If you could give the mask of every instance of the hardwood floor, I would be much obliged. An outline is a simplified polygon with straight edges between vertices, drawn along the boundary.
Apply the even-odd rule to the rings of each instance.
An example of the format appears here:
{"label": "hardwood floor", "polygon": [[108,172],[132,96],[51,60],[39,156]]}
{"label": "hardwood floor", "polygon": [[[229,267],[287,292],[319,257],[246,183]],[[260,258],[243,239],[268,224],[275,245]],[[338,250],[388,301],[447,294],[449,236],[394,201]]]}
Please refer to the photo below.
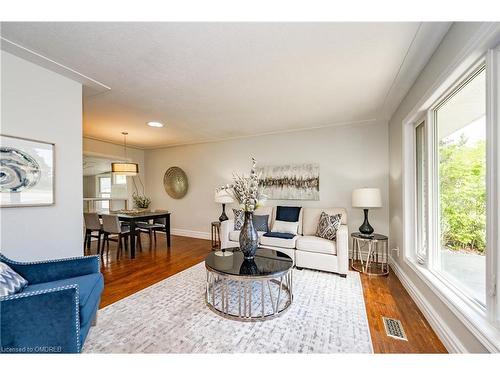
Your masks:
{"label": "hardwood floor", "polygon": [[[396,276],[392,271],[388,277],[372,277],[361,275],[367,313],[373,345],[375,353],[447,353],[445,348]],[[147,236],[143,236],[143,251],[136,254],[136,259],[131,259],[128,255],[116,261],[116,244],[110,244],[110,252],[109,259],[105,256],[102,263],[102,270],[105,280],[105,289],[102,296],[101,308],[119,300],[192,266],[202,261],[210,251],[210,241],[178,236],[172,236],[172,248],[167,252],[165,245],[165,239],[164,235],[158,235],[158,243],[150,251]],[[409,341],[397,340],[386,336],[382,320],[382,316],[393,318],[401,320]],[[92,249],[95,254],[95,243],[92,243]]]}
{"label": "hardwood floor", "polygon": [[[365,301],[373,346],[376,353],[447,353],[446,349],[430,326],[393,271],[392,269],[388,277],[381,277],[361,275]],[[400,320],[405,331],[408,341],[394,339],[387,336],[382,319],[383,316]]]}

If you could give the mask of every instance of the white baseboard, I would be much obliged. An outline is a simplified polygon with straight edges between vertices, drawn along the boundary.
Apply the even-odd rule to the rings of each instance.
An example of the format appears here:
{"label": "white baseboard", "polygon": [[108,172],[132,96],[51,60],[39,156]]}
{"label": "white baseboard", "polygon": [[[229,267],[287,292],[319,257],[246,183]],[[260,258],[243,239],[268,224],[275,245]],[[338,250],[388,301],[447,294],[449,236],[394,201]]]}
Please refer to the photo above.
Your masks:
{"label": "white baseboard", "polygon": [[443,344],[450,353],[467,353],[468,351],[462,343],[438,313],[413,283],[407,275],[393,258],[389,257],[391,267],[402,284],[421,311]]}
{"label": "white baseboard", "polygon": [[[208,232],[195,231],[183,229],[179,229],[173,228],[171,230],[171,234],[174,235],[186,237],[196,238],[210,240],[212,235]],[[163,233],[164,235],[164,232],[156,232],[159,233]]]}

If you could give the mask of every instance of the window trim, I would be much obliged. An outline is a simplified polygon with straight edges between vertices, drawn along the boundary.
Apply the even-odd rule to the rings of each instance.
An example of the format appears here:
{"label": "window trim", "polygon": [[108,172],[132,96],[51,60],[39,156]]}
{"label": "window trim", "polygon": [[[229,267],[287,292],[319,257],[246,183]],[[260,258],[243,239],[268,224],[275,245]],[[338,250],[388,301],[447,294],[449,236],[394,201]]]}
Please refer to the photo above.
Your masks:
{"label": "window trim", "polygon": [[[402,171],[403,189],[402,194],[403,260],[415,273],[486,348],[493,352],[500,351],[500,296],[489,296],[489,291],[492,286],[491,278],[496,284],[500,277],[500,256],[499,252],[500,234],[496,230],[500,222],[499,204],[500,174],[500,152],[497,148],[500,144],[500,132],[494,125],[500,123],[500,49],[496,46],[492,51],[485,41],[489,37],[489,46],[495,46],[500,39],[497,31],[488,34],[488,25],[478,34],[483,36],[482,44],[478,38],[463,49],[460,56],[452,62],[439,79],[403,120],[402,143]],[[414,255],[415,231],[416,218],[414,213],[415,193],[415,140],[415,127],[424,115],[429,124],[432,120],[431,108],[442,98],[457,88],[458,83],[485,61],[487,66],[486,80],[487,90],[487,137],[491,140],[487,147],[487,193],[488,197],[487,208],[488,221],[487,238],[487,289],[486,314],[476,301],[471,305],[471,298],[463,299],[461,295],[435,275],[425,266],[418,264]],[[428,145],[433,143],[433,133],[428,131]],[[434,184],[429,175],[428,184]],[[428,238],[434,235],[428,231]]]}
{"label": "window trim", "polygon": [[500,226],[500,133],[498,126],[500,123],[500,44],[495,47],[487,51],[486,56],[486,108],[487,178],[486,184],[487,188],[487,243],[486,266],[487,280],[486,284],[487,290],[486,299],[488,314],[489,312],[488,320],[500,329],[500,298],[498,284],[500,280],[500,234],[498,230]]}

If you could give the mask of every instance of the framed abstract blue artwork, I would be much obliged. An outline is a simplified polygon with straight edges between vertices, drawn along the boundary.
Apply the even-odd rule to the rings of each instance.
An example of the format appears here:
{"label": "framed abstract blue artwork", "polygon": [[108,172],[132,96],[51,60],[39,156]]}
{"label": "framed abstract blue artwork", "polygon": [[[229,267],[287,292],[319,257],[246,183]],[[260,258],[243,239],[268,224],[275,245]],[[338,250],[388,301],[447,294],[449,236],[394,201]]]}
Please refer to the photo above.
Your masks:
{"label": "framed abstract blue artwork", "polygon": [[54,151],[55,145],[52,143],[5,135],[0,135],[0,207],[45,206],[55,204],[54,184],[55,185]]}

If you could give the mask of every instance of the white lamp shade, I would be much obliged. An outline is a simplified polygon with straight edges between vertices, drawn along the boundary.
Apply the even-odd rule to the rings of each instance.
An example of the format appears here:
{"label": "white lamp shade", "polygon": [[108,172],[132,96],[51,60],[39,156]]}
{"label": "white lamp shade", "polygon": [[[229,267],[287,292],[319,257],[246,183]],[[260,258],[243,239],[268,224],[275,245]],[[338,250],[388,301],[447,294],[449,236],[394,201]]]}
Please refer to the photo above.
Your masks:
{"label": "white lamp shade", "polygon": [[215,201],[216,203],[229,204],[234,202],[234,201],[232,197],[229,193],[224,190],[222,190],[220,191],[215,193]]}
{"label": "white lamp shade", "polygon": [[382,207],[382,205],[380,189],[376,188],[360,188],[362,189],[357,189],[352,192],[352,206],[362,208],[373,208]]}
{"label": "white lamp shade", "polygon": [[137,175],[139,172],[138,164],[136,163],[122,162],[116,162],[111,164],[112,172],[118,175],[133,176]]}

